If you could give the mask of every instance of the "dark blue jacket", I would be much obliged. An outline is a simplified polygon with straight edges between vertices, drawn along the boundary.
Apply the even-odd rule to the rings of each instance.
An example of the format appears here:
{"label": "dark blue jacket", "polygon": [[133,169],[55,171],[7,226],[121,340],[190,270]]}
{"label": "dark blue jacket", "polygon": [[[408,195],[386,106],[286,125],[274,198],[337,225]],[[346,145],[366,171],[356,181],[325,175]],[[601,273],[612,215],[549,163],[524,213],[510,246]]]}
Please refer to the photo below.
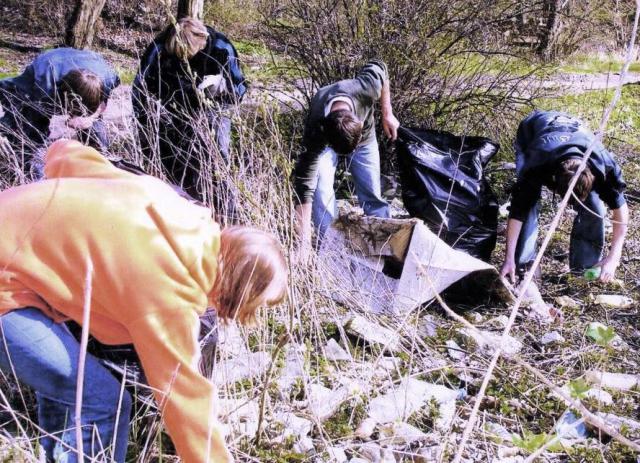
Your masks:
{"label": "dark blue jacket", "polygon": [[[523,120],[519,125],[514,146],[516,153],[516,164],[518,168],[518,178],[512,196],[510,217],[522,221],[526,219],[528,213],[539,199],[543,185],[554,189],[553,175],[557,166],[560,162],[572,157],[582,158],[595,137],[582,121],[565,113],[554,111],[534,111]],[[587,164],[595,176],[593,189],[610,209],[617,209],[626,203],[623,193],[625,186],[621,170],[613,156],[600,142],[596,142]]]}
{"label": "dark blue jacket", "polygon": [[188,65],[177,57],[166,52],[164,47],[167,31],[162,33],[149,45],[141,59],[140,66],[133,85],[133,99],[134,109],[138,118],[143,117],[148,104],[147,99],[148,95],[160,100],[163,106],[176,105],[179,112],[182,108],[195,109],[200,107],[200,99],[196,91],[197,86],[202,82],[202,78],[207,75],[223,74],[228,88],[232,90],[232,94],[226,97],[226,103],[239,102],[246,91],[245,80],[240,68],[237,52],[227,37],[211,28],[207,27],[209,34],[205,48],[199,52],[188,61]]}
{"label": "dark blue jacket", "polygon": [[0,101],[4,106],[9,107],[9,103],[28,102],[35,104],[54,104],[57,91],[57,86],[62,78],[70,71],[78,69],[85,69],[94,73],[102,79],[105,99],[109,97],[112,90],[120,84],[120,79],[112,67],[106,62],[102,56],[92,51],[69,48],[57,48],[42,53],[36,57],[32,63],[27,66],[21,75],[11,78],[0,80]]}

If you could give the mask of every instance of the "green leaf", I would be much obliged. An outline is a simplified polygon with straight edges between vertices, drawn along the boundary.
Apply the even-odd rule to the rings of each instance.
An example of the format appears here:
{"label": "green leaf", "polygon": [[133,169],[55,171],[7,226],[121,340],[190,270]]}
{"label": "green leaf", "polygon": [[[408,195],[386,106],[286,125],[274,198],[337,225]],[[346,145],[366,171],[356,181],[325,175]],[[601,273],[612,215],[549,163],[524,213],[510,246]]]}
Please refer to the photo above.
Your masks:
{"label": "green leaf", "polygon": [[[532,433],[525,430],[522,438],[516,434],[512,434],[512,443],[517,447],[522,449],[530,454],[533,453],[554,437],[553,435],[549,435],[545,433],[539,434]],[[559,447],[561,450],[561,445],[559,446],[557,442],[551,446],[548,450],[556,452]]]}
{"label": "green leaf", "polygon": [[569,381],[568,385],[570,396],[574,399],[580,399],[584,398],[586,394],[591,388],[590,384],[580,377],[579,379]]}
{"label": "green leaf", "polygon": [[615,336],[615,332],[612,327],[608,327],[600,323],[596,322],[589,323],[586,333],[586,335],[595,341],[599,345],[605,347],[613,340]]}

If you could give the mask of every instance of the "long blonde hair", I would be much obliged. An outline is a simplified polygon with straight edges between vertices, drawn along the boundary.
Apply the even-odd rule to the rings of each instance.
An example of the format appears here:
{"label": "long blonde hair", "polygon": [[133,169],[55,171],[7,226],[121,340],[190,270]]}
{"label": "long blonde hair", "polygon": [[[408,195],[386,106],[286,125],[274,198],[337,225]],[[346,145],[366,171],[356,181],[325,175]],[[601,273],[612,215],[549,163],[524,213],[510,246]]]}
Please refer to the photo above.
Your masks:
{"label": "long blonde hair", "polygon": [[181,60],[189,60],[207,45],[208,31],[205,25],[199,20],[189,17],[184,17],[177,21],[176,25],[170,25],[167,34],[165,41],[165,49],[168,53],[176,56]]}
{"label": "long blonde hair", "polygon": [[251,227],[233,226],[223,230],[221,236],[218,270],[211,297],[219,318],[224,322],[234,318],[242,324],[254,324],[257,309],[263,304],[270,306],[282,302],[286,296],[288,279],[286,263],[281,245],[273,235]]}

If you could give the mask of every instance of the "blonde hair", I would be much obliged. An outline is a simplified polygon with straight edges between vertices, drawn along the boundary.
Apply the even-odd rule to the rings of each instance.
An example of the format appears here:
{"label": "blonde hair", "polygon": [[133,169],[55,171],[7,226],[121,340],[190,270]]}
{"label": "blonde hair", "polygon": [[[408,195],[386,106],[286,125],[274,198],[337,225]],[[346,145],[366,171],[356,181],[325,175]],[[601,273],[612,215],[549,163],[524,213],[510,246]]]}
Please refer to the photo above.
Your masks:
{"label": "blonde hair", "polygon": [[286,263],[281,245],[273,235],[251,227],[233,226],[223,230],[221,234],[219,260],[219,266],[211,297],[219,318],[223,322],[234,319],[245,325],[254,323],[257,309],[263,304],[271,306],[282,302],[286,296],[288,279]]}
{"label": "blonde hair", "polygon": [[190,59],[206,46],[207,39],[209,34],[205,25],[199,20],[189,17],[184,17],[177,21],[176,25],[170,25],[168,31],[165,42],[165,50],[170,54],[174,55],[182,60],[186,60]]}

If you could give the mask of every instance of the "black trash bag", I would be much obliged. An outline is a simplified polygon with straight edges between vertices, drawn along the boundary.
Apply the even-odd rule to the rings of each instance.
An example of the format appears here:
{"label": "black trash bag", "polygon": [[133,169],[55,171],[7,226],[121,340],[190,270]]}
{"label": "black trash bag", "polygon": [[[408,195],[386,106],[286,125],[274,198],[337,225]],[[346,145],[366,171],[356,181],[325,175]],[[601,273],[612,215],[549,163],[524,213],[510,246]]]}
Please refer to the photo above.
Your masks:
{"label": "black trash bag", "polygon": [[474,136],[460,137],[447,132],[422,129],[411,129],[399,128],[396,147],[404,205],[412,217],[421,218],[430,229],[448,244],[473,256],[488,262],[495,247],[497,234],[498,203],[484,175],[485,166],[499,150],[499,145],[487,138]]}

